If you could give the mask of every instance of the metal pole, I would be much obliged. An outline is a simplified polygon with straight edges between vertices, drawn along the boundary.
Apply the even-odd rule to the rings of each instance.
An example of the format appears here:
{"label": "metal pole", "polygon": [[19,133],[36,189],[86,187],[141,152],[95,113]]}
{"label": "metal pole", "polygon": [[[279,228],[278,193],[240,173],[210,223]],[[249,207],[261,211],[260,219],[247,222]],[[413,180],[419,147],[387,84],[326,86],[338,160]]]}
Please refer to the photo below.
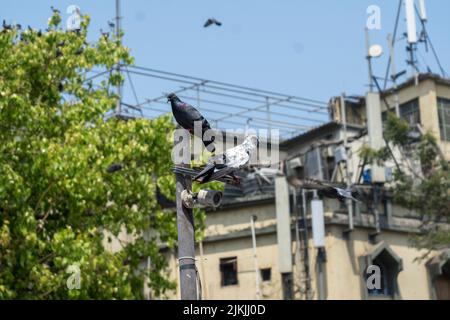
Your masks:
{"label": "metal pole", "polygon": [[318,285],[318,299],[321,300],[326,300],[326,291],[325,266],[326,259],[325,258],[325,249],[323,248],[318,248],[317,258],[318,280],[317,279]]}
{"label": "metal pole", "polygon": [[[351,181],[349,169],[349,159],[347,150],[348,146],[347,127],[346,110],[346,106],[345,95],[343,92],[341,95],[341,112],[344,136],[343,138],[344,144],[344,150],[346,157],[345,163],[346,165],[346,175],[345,179],[347,188],[351,186]],[[350,199],[346,199],[346,204],[348,213],[349,225],[349,230],[347,231],[351,231],[354,229],[353,216],[353,201]]]}
{"label": "metal pole", "polygon": [[[177,216],[178,238],[179,269],[180,277],[180,294],[182,300],[198,300],[197,283],[197,270],[195,264],[195,236],[194,225],[193,210],[185,207],[182,200],[181,195],[182,191],[185,190],[191,191],[192,187],[192,181],[191,177],[180,174],[176,174],[176,202]],[[183,152],[183,161],[179,166],[186,168],[190,168],[191,155],[190,152],[190,139],[184,140],[180,143],[188,143],[189,147],[184,149],[189,151],[187,152]],[[177,144],[177,140],[173,143]]]}
{"label": "metal pole", "polygon": [[303,228],[303,232],[304,254],[303,260],[304,266],[304,270],[306,277],[305,282],[306,296],[306,300],[312,300],[311,287],[311,276],[309,262],[309,235],[308,231],[307,212],[307,204],[306,193],[305,189],[302,189],[302,212]]}
{"label": "metal pole", "polygon": [[266,97],[266,103],[267,107],[266,105],[267,111],[267,118],[269,125],[269,132],[271,129],[271,123],[272,123],[271,119],[270,104],[269,97]]}
{"label": "metal pole", "polygon": [[[391,71],[393,83],[395,102],[395,109],[396,115],[399,119],[400,115],[399,102],[399,98],[397,90],[397,79],[396,77],[397,73],[395,61],[395,51],[394,40],[391,34],[389,34],[388,37],[388,41],[390,52],[390,57]],[[389,105],[385,107],[389,108]]]}
{"label": "metal pole", "polygon": [[[150,273],[151,264],[151,260],[150,256],[148,256],[147,261],[147,273]],[[151,300],[152,297],[150,288],[148,288],[148,292],[147,297],[148,300]]]}
{"label": "metal pole", "polygon": [[256,298],[258,301],[261,297],[259,270],[257,254],[256,242],[255,227],[254,222],[256,221],[257,217],[254,215],[252,215],[251,220],[251,226],[252,238],[253,250],[254,262],[255,274],[256,294]]}
{"label": "metal pole", "polygon": [[[204,259],[203,241],[201,240],[200,239],[199,245],[200,261],[201,271],[202,281],[205,283],[207,283],[205,274]],[[202,299],[207,299],[208,295],[207,285],[206,287],[202,288]]]}
{"label": "metal pole", "polygon": [[297,188],[292,188],[293,192],[293,205],[295,212],[296,216],[295,225],[296,249],[296,257],[295,262],[300,280],[301,280],[301,272],[302,274],[301,263],[302,258],[301,255],[301,250],[300,245],[301,247],[300,232],[299,226],[300,220],[300,215],[298,201]]}
{"label": "metal pole", "polygon": [[365,28],[366,49],[367,55],[366,57],[368,61],[369,82],[369,91],[372,92],[373,92],[374,87],[373,80],[373,74],[371,57],[369,53],[370,47],[369,32],[368,28]]}
{"label": "metal pole", "polygon": [[[319,300],[326,300],[326,289],[325,278],[325,248],[318,248],[317,251],[316,263],[317,267],[317,285],[318,291],[319,297],[318,295]],[[313,197],[314,199],[318,199],[318,197],[317,190],[313,190]]]}
{"label": "metal pole", "polygon": [[[116,31],[116,37],[119,38],[121,27],[120,20],[121,22],[120,11],[120,0],[116,0],[116,19],[115,17],[116,23],[116,28],[115,33]],[[122,86],[120,83],[117,88],[117,92],[118,98],[116,104],[116,115],[121,115],[122,107]],[[121,61],[117,61],[116,70],[116,72],[120,74],[121,73],[120,62]]]}

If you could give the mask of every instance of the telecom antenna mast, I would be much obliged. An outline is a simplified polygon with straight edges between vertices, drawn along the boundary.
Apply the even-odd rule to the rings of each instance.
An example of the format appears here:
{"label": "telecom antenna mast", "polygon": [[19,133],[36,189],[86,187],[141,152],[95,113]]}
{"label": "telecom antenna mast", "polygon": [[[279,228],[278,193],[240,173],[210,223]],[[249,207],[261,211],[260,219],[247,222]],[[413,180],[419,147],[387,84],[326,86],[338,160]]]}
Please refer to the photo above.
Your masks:
{"label": "telecom antenna mast", "polygon": [[423,22],[427,22],[428,20],[427,12],[426,7],[425,0],[419,0],[419,9],[420,17],[422,21]]}
{"label": "telecom antenna mast", "polygon": [[[115,31],[117,39],[119,38],[120,34],[121,26],[120,22],[121,22],[120,1],[121,0],[116,0],[116,8],[115,27]],[[120,117],[122,112],[122,86],[120,83],[117,88],[117,92],[118,98],[116,103],[116,107],[115,114]],[[119,75],[121,73],[120,60],[117,63],[116,67],[116,71]]]}
{"label": "telecom antenna mast", "polygon": [[412,72],[415,76],[417,82],[418,69],[416,65],[417,62],[415,53],[417,49],[417,41],[418,43],[417,31],[415,11],[415,5],[414,0],[404,0],[405,6],[406,19],[407,29],[407,40],[409,45],[407,50],[409,50],[410,58],[407,62],[412,68]]}

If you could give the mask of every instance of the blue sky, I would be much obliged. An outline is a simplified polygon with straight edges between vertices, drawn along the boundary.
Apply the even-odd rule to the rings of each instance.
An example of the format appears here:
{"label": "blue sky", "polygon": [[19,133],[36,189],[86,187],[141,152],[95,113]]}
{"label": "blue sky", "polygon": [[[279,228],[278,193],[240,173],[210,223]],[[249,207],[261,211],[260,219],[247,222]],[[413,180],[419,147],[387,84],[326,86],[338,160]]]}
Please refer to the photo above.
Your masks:
{"label": "blue sky", "polygon": [[[375,61],[374,68],[377,76],[384,76],[387,59],[387,34],[393,31],[398,1],[389,0],[193,0],[122,0],[123,27],[125,32],[125,44],[130,47],[138,65],[274,91],[326,101],[332,96],[345,92],[349,94],[363,94],[367,89],[367,69],[365,57],[364,29],[367,18],[366,10],[369,5],[378,5],[381,9],[381,30],[370,31],[372,42],[381,44],[385,50],[384,56]],[[20,0],[8,1],[2,0],[0,19],[43,28],[51,12],[49,8],[53,5],[63,11],[71,4],[79,5],[82,12],[91,15],[91,39],[98,37],[100,28],[107,29],[107,21],[115,16],[115,0],[88,1],[84,0],[50,0],[28,1]],[[429,32],[446,71],[450,73],[450,1],[438,0],[428,0]],[[161,81],[149,81],[145,78],[135,79],[139,98],[151,98],[173,89],[173,84]],[[397,62],[399,70],[404,67],[405,53],[405,41],[397,43]],[[223,27],[203,29],[202,25],[208,17],[214,17],[223,22]],[[422,55],[434,71],[438,72],[431,54],[426,54],[422,49]],[[400,35],[406,30],[403,15],[400,21]],[[131,99],[129,88],[126,88],[126,99]]]}

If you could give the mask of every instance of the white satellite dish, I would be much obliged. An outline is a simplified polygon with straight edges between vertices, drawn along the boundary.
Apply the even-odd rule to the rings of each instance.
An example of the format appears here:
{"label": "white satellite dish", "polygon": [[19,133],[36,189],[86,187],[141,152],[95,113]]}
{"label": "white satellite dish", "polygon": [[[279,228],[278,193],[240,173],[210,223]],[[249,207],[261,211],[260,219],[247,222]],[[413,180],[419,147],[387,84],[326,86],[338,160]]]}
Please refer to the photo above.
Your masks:
{"label": "white satellite dish", "polygon": [[380,57],[383,53],[383,49],[381,45],[375,44],[377,45],[372,45],[369,49],[369,56],[372,58],[376,58]]}

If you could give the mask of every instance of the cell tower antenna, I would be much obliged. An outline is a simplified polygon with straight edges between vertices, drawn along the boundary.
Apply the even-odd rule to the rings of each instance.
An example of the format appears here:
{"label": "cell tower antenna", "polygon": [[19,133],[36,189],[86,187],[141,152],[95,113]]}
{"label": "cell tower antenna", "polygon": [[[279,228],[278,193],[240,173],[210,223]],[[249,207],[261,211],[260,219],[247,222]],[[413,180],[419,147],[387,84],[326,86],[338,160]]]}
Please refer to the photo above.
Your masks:
{"label": "cell tower antenna", "polygon": [[422,21],[423,22],[427,22],[428,20],[428,18],[427,13],[425,0],[419,0],[419,6],[420,18]]}
{"label": "cell tower antenna", "polygon": [[416,59],[415,55],[417,48],[417,44],[418,40],[417,31],[415,11],[415,5],[414,0],[404,0],[405,6],[406,19],[407,29],[407,40],[409,45],[407,49],[410,55],[410,60],[407,61],[410,66],[411,64],[413,74],[415,75],[417,81],[418,70],[416,64]]}
{"label": "cell tower antenna", "polygon": [[417,30],[415,15],[415,9],[414,0],[404,0],[405,2],[406,21],[407,25],[407,33],[408,43],[413,44],[418,43]]}

